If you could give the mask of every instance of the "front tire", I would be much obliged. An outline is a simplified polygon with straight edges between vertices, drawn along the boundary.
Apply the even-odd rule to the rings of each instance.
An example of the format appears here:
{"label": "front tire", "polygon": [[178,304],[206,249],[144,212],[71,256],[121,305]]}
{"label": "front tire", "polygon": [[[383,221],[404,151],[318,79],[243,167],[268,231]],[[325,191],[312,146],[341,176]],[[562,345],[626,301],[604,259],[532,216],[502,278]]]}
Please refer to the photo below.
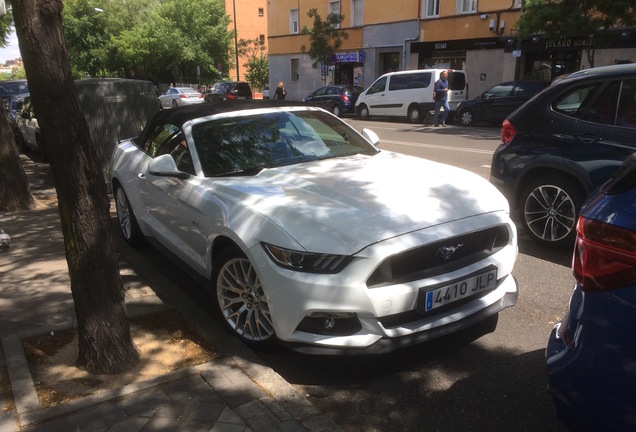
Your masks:
{"label": "front tire", "polygon": [[573,246],[576,230],[577,220],[585,195],[581,187],[573,180],[556,175],[550,175],[538,179],[532,182],[524,192],[521,201],[522,222],[526,231],[534,241],[545,246],[565,248]]}
{"label": "front tire", "polygon": [[217,259],[212,273],[213,303],[215,314],[231,333],[253,348],[260,349],[271,348],[275,339],[275,334],[271,319],[267,295],[252,264],[242,251],[235,246],[224,251]]}
{"label": "front tire", "polygon": [[469,110],[462,110],[459,115],[461,124],[464,126],[472,126],[473,124],[473,116],[471,111]]}
{"label": "front tire", "polygon": [[358,109],[358,115],[363,119],[369,119],[370,115],[368,107],[364,104],[361,104]]}
{"label": "front tire", "polygon": [[121,186],[116,186],[114,194],[115,196],[116,211],[120,230],[125,241],[132,246],[141,246],[144,242],[144,238],[135,216],[128,200],[126,194]]}

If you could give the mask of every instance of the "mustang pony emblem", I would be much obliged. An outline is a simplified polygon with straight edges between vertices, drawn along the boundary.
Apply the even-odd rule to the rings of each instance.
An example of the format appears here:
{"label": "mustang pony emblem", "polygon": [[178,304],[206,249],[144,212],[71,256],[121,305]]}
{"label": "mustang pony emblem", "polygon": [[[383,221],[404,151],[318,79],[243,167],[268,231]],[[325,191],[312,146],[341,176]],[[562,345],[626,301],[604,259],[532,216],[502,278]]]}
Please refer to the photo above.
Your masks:
{"label": "mustang pony emblem", "polygon": [[445,246],[441,247],[435,252],[435,256],[437,256],[441,258],[445,261],[449,259],[459,248],[463,246],[463,243],[455,246]]}

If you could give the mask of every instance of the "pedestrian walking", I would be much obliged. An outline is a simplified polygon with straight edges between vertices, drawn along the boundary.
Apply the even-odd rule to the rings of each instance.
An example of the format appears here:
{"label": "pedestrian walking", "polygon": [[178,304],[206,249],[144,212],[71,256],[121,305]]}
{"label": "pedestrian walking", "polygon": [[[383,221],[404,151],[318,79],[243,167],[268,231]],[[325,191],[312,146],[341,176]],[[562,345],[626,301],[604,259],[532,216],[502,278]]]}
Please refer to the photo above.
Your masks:
{"label": "pedestrian walking", "polygon": [[443,107],[444,109],[442,116],[441,123],[444,128],[446,126],[445,122],[447,117],[450,110],[448,99],[448,92],[449,88],[448,79],[448,71],[444,70],[441,74],[440,79],[437,80],[435,84],[435,90],[434,97],[435,101],[434,116],[434,127],[438,127],[440,123],[439,120],[439,116],[440,108]]}
{"label": "pedestrian walking", "polygon": [[274,98],[274,99],[279,100],[283,100],[285,99],[287,94],[282,81],[280,81],[275,91]]}

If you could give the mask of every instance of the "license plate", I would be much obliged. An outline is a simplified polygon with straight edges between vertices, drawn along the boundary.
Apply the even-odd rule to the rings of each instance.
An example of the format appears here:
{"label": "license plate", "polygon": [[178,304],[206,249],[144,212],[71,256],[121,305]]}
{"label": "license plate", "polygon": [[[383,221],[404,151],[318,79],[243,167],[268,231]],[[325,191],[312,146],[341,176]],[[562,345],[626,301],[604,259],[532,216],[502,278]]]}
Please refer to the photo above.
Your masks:
{"label": "license plate", "polygon": [[487,291],[496,287],[497,281],[497,268],[466,278],[427,292],[425,298],[425,311],[429,311],[456,301],[465,298]]}

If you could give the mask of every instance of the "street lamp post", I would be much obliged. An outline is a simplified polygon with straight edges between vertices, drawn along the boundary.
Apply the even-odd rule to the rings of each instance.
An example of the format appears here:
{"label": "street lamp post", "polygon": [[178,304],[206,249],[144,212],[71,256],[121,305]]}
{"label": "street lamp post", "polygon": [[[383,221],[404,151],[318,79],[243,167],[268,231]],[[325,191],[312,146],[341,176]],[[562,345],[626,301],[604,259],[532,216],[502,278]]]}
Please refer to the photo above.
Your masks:
{"label": "street lamp post", "polygon": [[233,17],[234,21],[235,37],[235,53],[237,80],[237,82],[240,81],[239,76],[239,62],[238,43],[237,36],[236,13],[235,0],[233,0]]}

